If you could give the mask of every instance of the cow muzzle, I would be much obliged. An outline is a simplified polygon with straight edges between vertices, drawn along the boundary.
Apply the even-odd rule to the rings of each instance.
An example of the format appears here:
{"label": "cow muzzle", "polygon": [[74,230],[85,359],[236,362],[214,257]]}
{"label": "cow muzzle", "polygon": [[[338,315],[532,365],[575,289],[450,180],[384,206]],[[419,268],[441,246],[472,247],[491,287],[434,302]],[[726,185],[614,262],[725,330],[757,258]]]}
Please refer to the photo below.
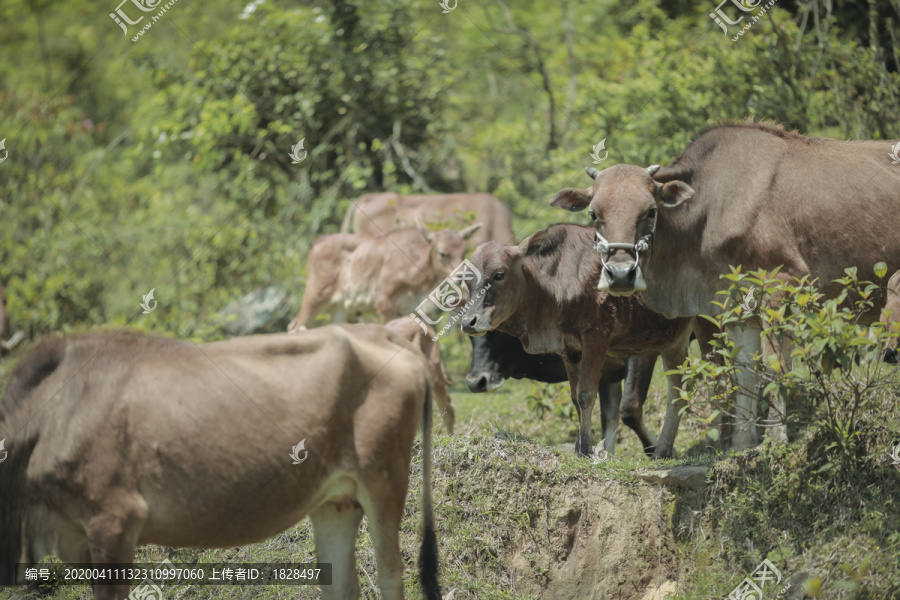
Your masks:
{"label": "cow muzzle", "polygon": [[[602,266],[601,276],[598,285],[598,290],[605,291],[615,296],[627,296],[646,289],[646,284],[640,264],[640,252],[648,252],[656,221],[650,233],[640,239],[635,244],[625,243],[610,243],[596,231],[594,249],[600,254]],[[626,262],[610,262],[611,255],[617,251],[623,251],[634,256],[632,261]]]}
{"label": "cow muzzle", "polygon": [[646,289],[646,285],[641,268],[637,262],[634,262],[626,266],[620,266],[613,264],[605,264],[598,285],[598,289],[609,293],[614,296],[627,296]]}
{"label": "cow muzzle", "polygon": [[505,381],[504,377],[488,372],[473,374],[471,373],[466,375],[467,385],[471,393],[482,393],[495,390],[501,387]]}
{"label": "cow muzzle", "polygon": [[466,316],[461,320],[460,327],[463,332],[470,336],[477,337],[485,335],[491,328],[486,319],[478,315],[473,315],[471,316]]}

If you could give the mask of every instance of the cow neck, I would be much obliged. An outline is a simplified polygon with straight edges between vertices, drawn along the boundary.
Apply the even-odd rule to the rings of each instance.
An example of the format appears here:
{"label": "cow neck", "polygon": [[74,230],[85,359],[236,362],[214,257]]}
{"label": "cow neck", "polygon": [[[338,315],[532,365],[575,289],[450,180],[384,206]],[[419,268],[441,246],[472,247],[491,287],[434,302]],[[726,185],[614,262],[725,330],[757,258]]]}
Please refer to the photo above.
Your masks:
{"label": "cow neck", "polygon": [[[508,324],[509,332],[522,340],[523,344],[530,342],[529,352],[560,352],[566,336],[579,336],[582,332],[577,315],[595,314],[606,295],[596,289],[600,271],[600,259],[589,243],[594,230],[579,227],[576,231],[585,239],[570,240],[568,235],[555,238],[555,251],[543,251],[524,259],[522,265],[527,291],[515,319],[516,325]],[[570,233],[567,227],[564,233]]]}

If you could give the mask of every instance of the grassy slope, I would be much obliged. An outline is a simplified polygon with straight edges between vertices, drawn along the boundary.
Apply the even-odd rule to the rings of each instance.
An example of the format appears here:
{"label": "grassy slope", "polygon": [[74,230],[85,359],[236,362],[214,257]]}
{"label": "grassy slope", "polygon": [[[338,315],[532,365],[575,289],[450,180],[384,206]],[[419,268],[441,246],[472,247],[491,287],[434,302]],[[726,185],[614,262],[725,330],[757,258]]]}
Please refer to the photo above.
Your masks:
{"label": "grassy slope", "polygon": [[[873,435],[870,457],[854,472],[837,480],[823,458],[828,454],[814,437],[805,433],[788,448],[763,448],[737,457],[724,458],[713,465],[712,485],[704,495],[670,494],[636,479],[633,469],[650,466],[631,431],[620,431],[616,460],[599,463],[577,459],[552,447],[573,440],[572,423],[552,415],[539,419],[528,411],[526,397],[536,389],[531,381],[510,381],[495,393],[475,395],[464,390],[465,340],[447,340],[448,368],[454,381],[451,391],[457,410],[457,435],[438,437],[435,446],[435,498],[444,592],[456,589],[454,598],[579,598],[585,581],[613,598],[641,598],[645,590],[669,580],[676,581],[679,599],[722,598],[767,555],[773,559],[793,586],[785,598],[801,598],[802,581],[817,576],[825,579],[821,598],[900,599],[900,510],[900,470],[884,463],[883,435]],[[312,529],[306,520],[283,534],[255,546],[206,551],[152,547],[140,549],[136,560],[146,562],[167,557],[176,562],[272,561],[303,562],[313,559]],[[421,598],[416,573],[419,538],[420,459],[416,456],[402,534],[408,598]],[[197,587],[172,591],[166,598],[319,598],[318,589],[302,587],[236,588]],[[373,598],[377,571],[365,521],[357,548],[359,578],[364,597]],[[679,434],[676,448],[683,458],[668,464],[709,463],[710,457],[702,454],[702,432],[688,422]],[[23,597],[62,600],[91,597],[86,587],[69,587],[41,592],[35,588],[0,589],[0,600]],[[651,429],[659,430],[664,410],[662,377],[659,366],[646,408]],[[877,431],[900,430],[895,413]],[[565,395],[566,384],[547,388]],[[10,362],[2,361],[0,379]]]}

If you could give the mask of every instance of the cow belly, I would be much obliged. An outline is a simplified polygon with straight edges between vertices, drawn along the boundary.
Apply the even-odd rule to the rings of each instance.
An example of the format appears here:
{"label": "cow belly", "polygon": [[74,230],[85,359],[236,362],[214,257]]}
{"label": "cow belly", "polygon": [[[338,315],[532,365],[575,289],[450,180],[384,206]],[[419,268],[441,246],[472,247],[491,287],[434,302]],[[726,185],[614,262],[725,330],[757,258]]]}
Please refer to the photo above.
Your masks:
{"label": "cow belly", "polygon": [[[313,465],[306,464],[292,465],[285,455],[285,461],[262,474],[262,479],[269,478],[269,485],[259,489],[252,489],[238,481],[228,489],[216,486],[214,481],[209,482],[208,493],[194,493],[187,502],[173,502],[171,495],[150,493],[143,495],[149,509],[148,520],[139,537],[139,545],[148,543],[182,547],[220,547],[237,546],[259,542],[277,535],[301,521],[318,507],[326,503],[333,503],[340,508],[359,506],[356,498],[357,480],[350,472],[332,473],[326,478],[312,473]],[[222,503],[223,495],[238,500],[231,503]],[[196,481],[187,483],[196,487]]]}

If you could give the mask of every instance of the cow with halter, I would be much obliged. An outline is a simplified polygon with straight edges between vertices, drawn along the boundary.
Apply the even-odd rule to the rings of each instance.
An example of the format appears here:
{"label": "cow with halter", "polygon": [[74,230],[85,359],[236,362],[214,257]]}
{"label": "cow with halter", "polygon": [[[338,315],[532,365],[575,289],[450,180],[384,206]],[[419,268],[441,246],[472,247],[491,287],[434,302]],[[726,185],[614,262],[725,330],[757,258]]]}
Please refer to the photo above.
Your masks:
{"label": "cow with halter", "polygon": [[[482,336],[469,336],[472,346],[472,361],[466,379],[470,392],[481,393],[499,389],[507,378],[529,379],[546,383],[556,383],[568,380],[565,364],[559,354],[528,354],[519,339],[495,329]],[[643,409],[658,357],[656,353],[631,357],[621,362],[610,360],[605,364],[598,389],[598,393],[601,410],[601,425],[604,432],[619,419],[637,434],[647,455],[653,457],[656,445],[656,436],[650,432],[645,423]],[[624,394],[622,383],[624,379]]]}
{"label": "cow with halter", "polygon": [[[844,275],[844,268],[856,266],[861,280],[877,281],[873,265],[884,260],[892,273],[900,267],[900,210],[900,166],[890,165],[888,142],[810,138],[771,124],[747,122],[711,128],[698,135],[671,166],[645,168],[624,164],[602,170],[588,169],[594,185],[586,189],[567,188],[554,195],[550,204],[573,212],[587,209],[595,233],[593,244],[600,257],[599,289],[622,298],[639,293],[648,307],[672,318],[720,312],[713,302],[731,283],[721,277],[739,264],[745,270],[782,268],[778,276],[786,280],[808,276],[819,281],[825,295],[836,296],[840,290],[834,280]],[[751,369],[740,370],[733,449],[743,449],[758,442],[755,424],[759,376]],[[745,329],[735,328],[729,333],[741,349],[737,362],[746,364],[755,353],[780,354],[784,364],[789,364],[789,350],[761,340],[761,324],[757,318]],[[772,437],[786,441],[784,402],[777,395],[771,405]],[[877,309],[863,318],[871,322],[878,317]]]}
{"label": "cow with halter", "polygon": [[[575,447],[576,453],[585,456],[592,452],[591,416],[603,370],[607,360],[621,361],[630,356],[659,351],[668,371],[681,364],[686,357],[693,319],[668,319],[647,309],[637,297],[620,298],[596,289],[601,264],[599,255],[589,248],[594,231],[577,225],[557,224],[536,232],[517,246],[505,246],[494,241],[480,245],[469,260],[484,277],[480,282],[466,281],[471,306],[461,320],[462,331],[470,335],[483,335],[488,331],[499,330],[519,338],[528,353],[557,353],[564,362],[571,390],[572,401],[579,415],[579,432]],[[671,373],[668,377],[669,388],[665,422],[654,452],[654,458],[672,457],[680,415],[680,376]],[[618,422],[618,404],[614,407],[601,407],[608,416],[604,433],[604,448],[613,453]]]}
{"label": "cow with halter", "polygon": [[[0,407],[0,439],[5,439],[8,456],[0,472],[0,586],[17,584],[15,563],[32,563],[51,553],[66,562],[97,566],[131,564],[138,544],[207,548],[243,546],[272,537],[310,515],[318,561],[333,564],[333,584],[322,588],[323,599],[359,598],[354,548],[362,515],[367,515],[375,552],[381,598],[403,600],[403,566],[399,534],[409,482],[412,449],[418,426],[422,428],[424,537],[420,558],[422,583],[428,600],[438,600],[437,555],[431,504],[431,396],[427,366],[418,349],[381,325],[325,326],[298,334],[257,335],[206,344],[128,333],[100,333],[40,342],[15,366]],[[129,595],[129,581],[119,578],[93,587],[94,600],[121,600]]]}

